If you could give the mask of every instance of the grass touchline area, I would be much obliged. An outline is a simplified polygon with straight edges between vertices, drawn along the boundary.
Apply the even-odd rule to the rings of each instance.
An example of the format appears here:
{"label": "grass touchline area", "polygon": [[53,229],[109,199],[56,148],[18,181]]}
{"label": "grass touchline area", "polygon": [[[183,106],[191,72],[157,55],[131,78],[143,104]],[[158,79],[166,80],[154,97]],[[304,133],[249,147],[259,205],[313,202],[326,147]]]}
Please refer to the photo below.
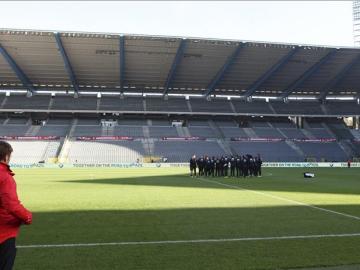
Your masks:
{"label": "grass touchline area", "polygon": [[352,217],[360,217],[360,168],[305,168],[317,176],[310,181],[304,180],[302,168],[264,168],[262,178],[190,178],[187,168],[167,168],[113,169],[104,168],[76,169],[15,169],[18,191],[22,202],[34,213],[33,225],[22,227],[17,243],[19,248],[14,270],[112,270],[116,269],[141,270],[271,270],[349,265],[359,265],[360,227],[359,219]]}
{"label": "grass touchline area", "polygon": [[344,213],[331,210],[324,208],[319,207],[309,204],[297,201],[282,197],[263,192],[256,191],[249,189],[243,188],[240,186],[231,185],[222,183],[217,181],[205,179],[206,178],[197,178],[203,181],[204,181],[224,186],[235,189],[243,190],[270,197],[276,199],[289,202],[296,204],[305,206],[322,211],[323,211],[343,216],[351,218],[358,220],[360,220],[360,217]]}

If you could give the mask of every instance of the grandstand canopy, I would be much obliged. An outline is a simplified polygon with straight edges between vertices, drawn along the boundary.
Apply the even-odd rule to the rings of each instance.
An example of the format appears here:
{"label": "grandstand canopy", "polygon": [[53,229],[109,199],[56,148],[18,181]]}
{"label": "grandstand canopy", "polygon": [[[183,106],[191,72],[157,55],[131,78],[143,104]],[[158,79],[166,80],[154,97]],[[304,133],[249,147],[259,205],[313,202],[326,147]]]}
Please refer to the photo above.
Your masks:
{"label": "grandstand canopy", "polygon": [[63,90],[95,92],[140,93],[199,95],[225,95],[245,97],[258,96],[273,96],[283,98],[294,96],[310,96],[322,99],[333,96],[360,97],[360,48],[337,48],[331,47],[230,40],[157,36],[108,34],[104,33],[84,33],[2,29],[0,33],[0,89],[11,90],[22,89],[30,91]]}

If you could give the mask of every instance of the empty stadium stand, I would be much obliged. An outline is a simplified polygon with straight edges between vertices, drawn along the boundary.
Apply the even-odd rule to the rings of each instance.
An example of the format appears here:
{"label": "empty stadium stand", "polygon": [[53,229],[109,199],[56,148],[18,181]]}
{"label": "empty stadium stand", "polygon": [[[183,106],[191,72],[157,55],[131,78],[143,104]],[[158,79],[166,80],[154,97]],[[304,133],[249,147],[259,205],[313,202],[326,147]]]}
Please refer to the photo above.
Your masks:
{"label": "empty stadium stand", "polygon": [[320,143],[312,142],[296,142],[296,143],[304,153],[306,157],[315,158],[317,162],[318,161],[345,161],[348,159],[348,155],[342,150],[338,143],[334,142],[324,142]]}
{"label": "empty stadium stand", "polygon": [[[94,157],[86,157],[86,153],[94,153],[103,146],[110,154],[104,157],[100,156],[97,162],[102,163],[130,162],[147,157],[166,157],[169,162],[187,161],[188,157],[193,154],[202,155],[225,155],[250,153],[255,154],[260,153],[265,161],[302,161],[308,158],[314,160],[341,161],[360,156],[358,144],[354,143],[354,139],[360,139],[360,133],[356,130],[349,129],[340,118],[305,118],[304,123],[304,128],[298,128],[293,122],[286,118],[255,118],[251,117],[239,119],[200,118],[182,119],[186,123],[186,127],[172,127],[169,119],[160,117],[154,118],[135,117],[127,118],[121,117],[117,120],[114,116],[115,126],[110,127],[101,125],[101,118],[58,118],[50,117],[43,121],[41,125],[31,125],[32,121],[29,118],[13,117],[4,118],[0,127],[0,136],[57,136],[57,140],[50,143],[46,141],[14,141],[18,148],[23,147],[26,151],[17,154],[15,161],[20,162],[34,163],[51,158],[57,158],[62,146],[61,141],[67,138],[72,142],[67,161],[83,163],[95,162]],[[76,137],[92,137],[111,136],[133,137],[135,141],[77,141]],[[163,140],[163,138],[178,138],[187,136],[199,137],[203,139],[199,141],[173,141]],[[231,141],[232,138],[253,139],[274,139],[282,141]],[[51,145],[53,151],[48,154],[44,154]],[[244,127],[238,126],[240,122],[247,123]],[[333,140],[321,142],[320,139]],[[229,144],[229,148],[223,147]],[[36,147],[36,151],[30,150]]]}
{"label": "empty stadium stand", "polygon": [[14,151],[11,158],[11,163],[18,164],[30,164],[42,162],[47,162],[51,158],[55,158],[59,147],[60,143],[59,141],[10,141]]}
{"label": "empty stadium stand", "polygon": [[301,156],[284,142],[231,142],[230,144],[232,148],[237,154],[241,154],[243,155],[249,153],[253,155],[260,154],[263,160],[271,162],[286,161],[286,160],[291,161],[304,161],[304,157]]}
{"label": "empty stadium stand", "polygon": [[[147,155],[146,151],[143,146],[141,141],[108,141],[104,142],[90,141],[72,141],[71,144],[70,150],[68,154],[68,162],[75,163],[73,164],[79,163],[84,164],[89,163],[93,164],[104,163],[120,163],[127,162],[132,163],[137,161],[141,162],[143,157]],[[93,153],[95,154],[88,154]]]}
{"label": "empty stadium stand", "polygon": [[168,162],[187,162],[191,156],[195,154],[198,156],[206,155],[213,156],[225,155],[227,154],[219,145],[216,141],[187,141],[183,142],[165,141],[156,141],[154,145],[154,150],[153,155],[155,156],[166,157],[168,160]]}
{"label": "empty stadium stand", "polygon": [[[265,161],[301,161],[308,158],[316,160],[343,160],[360,156],[359,142],[360,88],[358,79],[360,75],[359,50],[355,48],[334,48],[326,46],[311,46],[230,40],[129,35],[102,33],[76,33],[28,30],[0,29],[0,60],[5,57],[8,61],[0,61],[0,136],[12,140],[15,146],[14,161],[22,163],[34,163],[60,157],[70,162],[87,163],[108,163],[131,162],[148,157],[166,157],[170,161],[187,161],[191,154],[225,155],[250,153],[255,154],[260,153]],[[72,69],[64,65],[64,56],[59,49],[56,40],[61,40]],[[178,120],[181,125],[172,127],[172,120]],[[346,121],[351,127],[344,124],[343,117],[352,117]],[[104,141],[91,137],[107,137]],[[57,138],[45,139],[51,135]],[[331,61],[323,63],[324,58]],[[113,136],[132,138],[117,138]]]}

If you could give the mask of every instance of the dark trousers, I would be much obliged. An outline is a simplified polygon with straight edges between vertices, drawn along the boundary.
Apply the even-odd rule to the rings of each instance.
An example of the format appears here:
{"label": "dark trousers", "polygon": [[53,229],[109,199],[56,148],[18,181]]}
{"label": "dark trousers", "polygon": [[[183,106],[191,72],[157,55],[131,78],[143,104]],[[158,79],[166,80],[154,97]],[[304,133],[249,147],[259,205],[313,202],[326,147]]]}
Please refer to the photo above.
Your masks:
{"label": "dark trousers", "polygon": [[13,267],[16,255],[16,251],[15,238],[11,238],[0,244],[0,270],[11,270]]}
{"label": "dark trousers", "polygon": [[196,167],[190,167],[190,175],[192,176],[196,176]]}
{"label": "dark trousers", "polygon": [[230,173],[233,178],[235,175],[235,167],[231,167],[230,169]]}

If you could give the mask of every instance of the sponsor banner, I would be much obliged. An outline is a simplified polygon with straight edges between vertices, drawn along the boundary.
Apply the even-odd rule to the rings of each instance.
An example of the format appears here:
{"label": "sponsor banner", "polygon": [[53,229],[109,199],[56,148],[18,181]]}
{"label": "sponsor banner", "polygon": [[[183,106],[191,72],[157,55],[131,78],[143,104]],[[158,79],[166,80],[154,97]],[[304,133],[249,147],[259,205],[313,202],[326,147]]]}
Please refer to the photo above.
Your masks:
{"label": "sponsor banner", "polygon": [[0,136],[0,139],[5,140],[58,140],[61,138],[57,136]]}
{"label": "sponsor banner", "polygon": [[109,164],[71,164],[72,168],[172,168],[189,167],[189,163],[160,163],[156,162],[158,163],[129,163]]}
{"label": "sponsor banner", "polygon": [[[263,167],[288,167],[307,168],[330,168],[335,167],[340,168],[338,167],[343,167],[343,168],[348,166],[347,162],[263,162]],[[360,163],[351,163],[351,167],[360,167]]]}
{"label": "sponsor banner", "polygon": [[133,137],[121,136],[82,136],[80,137],[76,137],[76,140],[87,141],[100,140],[98,141],[105,140],[128,140],[126,141],[134,140],[134,138]]}
{"label": "sponsor banner", "polygon": [[198,137],[194,136],[192,137],[163,137],[162,140],[175,141],[192,141],[205,140],[205,138],[203,137]]}
{"label": "sponsor banner", "polygon": [[[188,168],[190,164],[186,163],[131,163],[97,164],[68,164],[66,163],[48,164],[10,164],[11,167],[15,169],[18,168],[28,169],[41,168],[55,168],[59,169],[66,168],[127,168],[132,168],[136,169],[143,168]],[[348,166],[347,162],[288,162],[264,162],[262,167],[269,168],[345,168]],[[360,163],[354,163],[351,163],[351,167],[360,168]]]}
{"label": "sponsor banner", "polygon": [[329,138],[322,138],[318,139],[291,139],[292,141],[303,142],[335,142],[336,140],[337,139]]}
{"label": "sponsor banner", "polygon": [[235,137],[231,138],[231,141],[235,141],[252,142],[274,142],[285,141],[285,139],[281,138],[242,138],[244,137],[234,138]]}
{"label": "sponsor banner", "polygon": [[46,163],[36,163],[34,164],[10,164],[11,168],[20,168],[24,169],[39,168],[56,168],[60,169],[65,168],[172,168],[189,167],[188,163],[119,163],[109,164],[105,163],[93,164],[84,164],[78,163],[74,164],[64,163],[58,163],[54,164]]}
{"label": "sponsor banner", "polygon": [[101,164],[101,163],[99,164],[72,164],[72,167],[75,168],[140,168],[144,167],[144,164],[142,163],[127,163],[109,164],[105,164],[107,163]]}
{"label": "sponsor banner", "polygon": [[275,138],[247,138],[241,137],[237,138],[233,137],[232,139],[231,137],[231,141],[250,142],[275,142],[284,141],[289,140],[287,141],[306,142],[334,142],[337,140],[335,139],[328,139],[324,138],[314,139],[293,139]]}

